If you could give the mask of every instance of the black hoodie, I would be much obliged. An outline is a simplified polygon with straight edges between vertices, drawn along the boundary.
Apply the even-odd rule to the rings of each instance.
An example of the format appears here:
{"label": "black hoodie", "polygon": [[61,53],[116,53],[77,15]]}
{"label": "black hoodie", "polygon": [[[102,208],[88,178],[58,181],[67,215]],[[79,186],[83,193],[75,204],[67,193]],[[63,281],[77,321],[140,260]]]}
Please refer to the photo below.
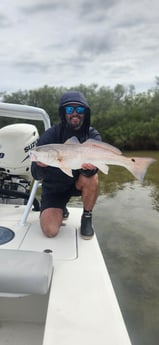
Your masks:
{"label": "black hoodie", "polygon": [[[71,91],[69,92],[64,93],[60,100],[59,112],[59,116],[61,120],[62,125],[64,132],[66,128],[67,130],[67,137],[69,133],[70,135],[70,137],[74,135],[78,137],[81,142],[82,137],[84,142],[89,135],[90,119],[91,111],[90,113],[90,109],[88,103],[82,93],[77,91]],[[81,127],[78,131],[76,130],[70,129],[65,117],[65,108],[63,107],[71,103],[76,103],[81,105],[85,107],[85,114],[84,121]]]}
{"label": "black hoodie", "polygon": [[[81,92],[77,91],[71,91],[64,93],[60,100],[59,109],[60,124],[54,125],[43,133],[39,139],[38,138],[37,146],[48,144],[57,143],[64,143],[65,141],[75,135],[81,143],[85,141],[89,138],[92,138],[97,140],[101,140],[101,137],[97,130],[91,127],[90,126],[90,120],[91,112],[88,104],[84,96]],[[49,166],[44,168],[40,167],[33,161],[31,168],[32,175],[36,179],[43,179],[43,187],[48,189],[53,192],[61,192],[66,190],[70,188],[74,183],[76,179],[79,174],[79,171],[74,171],[73,173],[74,177],[72,178],[68,176],[59,169],[55,168]],[[79,130],[75,130],[69,127],[66,121],[65,116],[65,110],[64,105],[71,103],[77,103],[82,105],[86,107],[84,120],[83,124]]]}

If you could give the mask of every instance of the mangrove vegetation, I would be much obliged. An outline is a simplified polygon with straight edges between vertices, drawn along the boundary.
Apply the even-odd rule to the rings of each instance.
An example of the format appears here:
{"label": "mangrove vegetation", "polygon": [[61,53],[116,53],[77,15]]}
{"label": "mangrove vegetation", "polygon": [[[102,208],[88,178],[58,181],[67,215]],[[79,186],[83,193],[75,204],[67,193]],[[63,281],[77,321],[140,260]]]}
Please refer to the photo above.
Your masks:
{"label": "mangrove vegetation", "polygon": [[[114,88],[106,87],[107,86],[99,87],[95,84],[88,86],[82,84],[71,88],[59,87],[51,87],[46,85],[38,89],[30,90],[20,90],[11,94],[5,93],[1,93],[1,102],[23,104],[35,106],[42,108],[49,114],[52,124],[59,122],[58,113],[58,108],[59,100],[63,92],[74,89],[79,90],[85,94],[91,108],[91,125],[98,129],[102,137],[103,141],[108,142],[118,147],[123,150],[159,150],[159,77],[157,77],[155,87],[147,92],[139,93],[135,93],[135,88],[132,84],[127,88],[120,84],[116,85]],[[0,127],[6,126],[9,122],[9,119],[1,117],[0,120]],[[39,132],[41,133],[43,129],[41,124],[39,122],[38,127]]]}

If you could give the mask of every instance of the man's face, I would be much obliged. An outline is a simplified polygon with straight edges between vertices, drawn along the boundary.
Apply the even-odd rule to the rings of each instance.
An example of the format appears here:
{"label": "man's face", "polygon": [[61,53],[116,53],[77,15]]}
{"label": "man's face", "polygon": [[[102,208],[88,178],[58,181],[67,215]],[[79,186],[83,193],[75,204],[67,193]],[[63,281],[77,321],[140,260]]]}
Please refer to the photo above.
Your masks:
{"label": "man's face", "polygon": [[85,107],[80,104],[74,103],[69,103],[69,104],[65,106],[65,116],[66,120],[70,127],[76,130],[80,129],[83,123],[85,114],[84,116]]}

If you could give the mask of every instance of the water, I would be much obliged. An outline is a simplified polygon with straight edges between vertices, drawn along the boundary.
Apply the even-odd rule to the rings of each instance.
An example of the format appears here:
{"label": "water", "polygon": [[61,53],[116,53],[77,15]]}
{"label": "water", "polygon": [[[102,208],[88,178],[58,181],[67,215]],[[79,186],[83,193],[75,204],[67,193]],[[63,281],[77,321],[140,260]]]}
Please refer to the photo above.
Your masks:
{"label": "water", "polygon": [[[159,341],[159,238],[159,162],[155,162],[148,170],[144,181],[142,184],[135,180],[126,169],[119,167],[111,167],[108,176],[100,174],[100,194],[93,212],[96,232],[99,242],[117,297],[128,331],[132,345],[158,345]],[[159,152],[136,152],[126,155],[146,156],[153,157],[159,160]]]}

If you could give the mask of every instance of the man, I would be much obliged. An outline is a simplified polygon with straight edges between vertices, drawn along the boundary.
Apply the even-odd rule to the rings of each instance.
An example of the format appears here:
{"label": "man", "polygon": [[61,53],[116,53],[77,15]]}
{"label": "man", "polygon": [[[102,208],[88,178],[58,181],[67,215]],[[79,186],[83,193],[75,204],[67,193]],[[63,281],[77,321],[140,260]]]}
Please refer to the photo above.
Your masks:
{"label": "man", "polygon": [[[92,223],[92,211],[98,195],[98,179],[97,168],[93,165],[86,162],[82,166],[80,170],[73,170],[73,178],[63,173],[60,169],[48,166],[40,162],[33,162],[31,168],[33,177],[36,179],[42,179],[41,211],[40,220],[41,227],[45,235],[49,237],[53,237],[57,234],[62,223],[63,217],[68,216],[66,205],[71,196],[81,195],[83,203],[83,213],[81,219],[81,227],[80,232],[82,237],[89,240],[94,234],[94,229]],[[101,140],[100,135],[96,129],[90,127],[90,109],[86,99],[82,93],[77,91],[70,91],[63,94],[60,101],[59,110],[60,123],[51,127],[42,134],[38,141],[37,146],[42,145],[56,143],[63,143],[72,136],[76,136],[81,143],[90,138]]]}

